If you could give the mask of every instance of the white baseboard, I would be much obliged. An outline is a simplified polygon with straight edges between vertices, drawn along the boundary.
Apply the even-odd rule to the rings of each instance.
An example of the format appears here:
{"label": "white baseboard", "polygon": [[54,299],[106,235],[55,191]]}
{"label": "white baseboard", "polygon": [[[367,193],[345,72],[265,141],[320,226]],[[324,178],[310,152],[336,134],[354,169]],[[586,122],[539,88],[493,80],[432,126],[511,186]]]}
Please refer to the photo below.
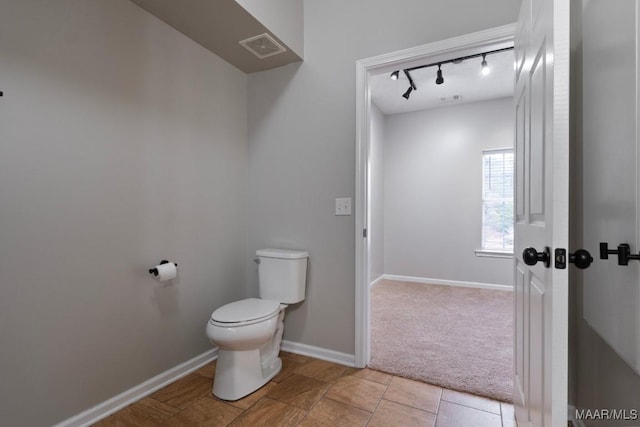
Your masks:
{"label": "white baseboard", "polygon": [[218,349],[214,348],[181,364],[161,373],[154,377],[77,415],[55,425],[54,427],[81,427],[88,426],[147,396],[152,393],[181,378],[203,366],[217,358]]}
{"label": "white baseboard", "polygon": [[385,276],[383,274],[376,279],[370,283],[370,289],[372,288],[380,282],[385,279]]}
{"label": "white baseboard", "polygon": [[477,282],[458,281],[450,280],[427,278],[396,275],[388,275],[386,274],[381,277],[388,280],[423,283],[452,286],[488,289],[498,290],[513,291],[513,287],[507,285],[493,284]]}
{"label": "white baseboard", "polygon": [[351,367],[355,367],[355,355],[344,353],[305,344],[283,340],[281,346],[281,350],[312,357],[318,359],[324,360]]}
{"label": "white baseboard", "polygon": [[568,405],[568,420],[571,421],[574,427],[586,427],[586,426],[582,420],[578,420],[575,418],[576,414],[576,407],[572,405]]}

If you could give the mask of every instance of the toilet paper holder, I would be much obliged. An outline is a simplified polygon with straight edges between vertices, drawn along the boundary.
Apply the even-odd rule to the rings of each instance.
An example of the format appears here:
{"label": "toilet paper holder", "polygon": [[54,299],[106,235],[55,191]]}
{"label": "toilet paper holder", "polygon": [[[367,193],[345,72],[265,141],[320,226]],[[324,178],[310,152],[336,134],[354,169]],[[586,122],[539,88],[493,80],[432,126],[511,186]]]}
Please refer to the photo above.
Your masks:
{"label": "toilet paper holder", "polygon": [[[149,269],[149,273],[155,275],[153,276],[158,276],[158,269],[154,267],[154,268]],[[167,260],[162,260],[160,263],[160,265],[169,263],[169,261]],[[177,263],[174,263],[176,267],[177,267]]]}

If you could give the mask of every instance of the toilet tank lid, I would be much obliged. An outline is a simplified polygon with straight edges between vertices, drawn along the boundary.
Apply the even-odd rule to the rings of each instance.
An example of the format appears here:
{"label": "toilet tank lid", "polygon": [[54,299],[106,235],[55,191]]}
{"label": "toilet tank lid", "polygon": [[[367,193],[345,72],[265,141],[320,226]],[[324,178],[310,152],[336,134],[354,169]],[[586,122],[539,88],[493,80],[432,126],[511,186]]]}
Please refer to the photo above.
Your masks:
{"label": "toilet tank lid", "polygon": [[275,258],[286,259],[293,259],[308,258],[308,252],[304,251],[279,249],[267,248],[269,249],[263,249],[256,251],[256,255],[259,257]]}

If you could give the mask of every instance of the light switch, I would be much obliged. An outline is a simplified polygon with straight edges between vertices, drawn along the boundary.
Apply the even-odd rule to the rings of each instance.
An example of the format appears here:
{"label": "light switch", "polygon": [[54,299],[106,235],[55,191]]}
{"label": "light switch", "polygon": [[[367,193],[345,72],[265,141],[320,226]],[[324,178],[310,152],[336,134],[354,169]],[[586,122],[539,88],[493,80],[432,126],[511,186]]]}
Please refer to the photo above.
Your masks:
{"label": "light switch", "polygon": [[351,198],[336,198],[335,201],[335,215],[341,215],[339,216],[346,215],[351,215]]}

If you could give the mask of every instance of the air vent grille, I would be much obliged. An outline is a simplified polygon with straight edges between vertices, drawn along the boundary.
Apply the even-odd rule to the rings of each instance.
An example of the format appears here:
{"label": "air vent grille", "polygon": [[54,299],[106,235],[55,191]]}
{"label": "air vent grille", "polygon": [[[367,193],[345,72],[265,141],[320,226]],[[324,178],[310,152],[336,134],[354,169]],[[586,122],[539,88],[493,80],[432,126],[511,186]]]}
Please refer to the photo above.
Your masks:
{"label": "air vent grille", "polygon": [[441,97],[439,99],[439,103],[447,103],[460,101],[462,100],[462,96],[460,95],[451,95],[453,96]]}
{"label": "air vent grille", "polygon": [[261,59],[265,58],[285,52],[287,50],[268,34],[264,33],[241,41],[239,43],[256,56]]}

